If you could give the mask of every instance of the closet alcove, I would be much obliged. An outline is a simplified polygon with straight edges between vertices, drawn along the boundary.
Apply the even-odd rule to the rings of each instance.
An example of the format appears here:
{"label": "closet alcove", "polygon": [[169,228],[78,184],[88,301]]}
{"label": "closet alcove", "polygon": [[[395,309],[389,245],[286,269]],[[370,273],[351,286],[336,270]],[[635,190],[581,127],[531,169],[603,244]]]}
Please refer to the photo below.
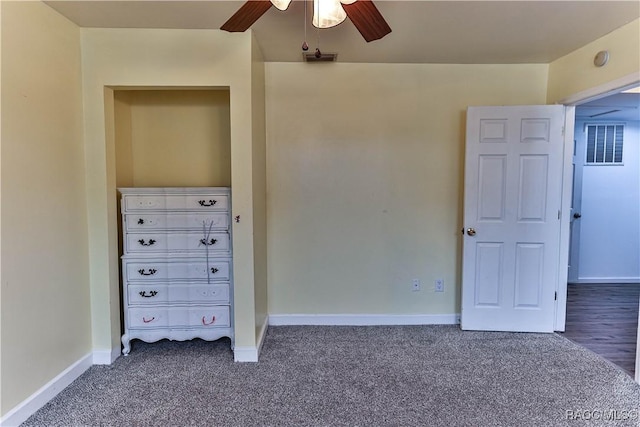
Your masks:
{"label": "closet alcove", "polygon": [[156,89],[152,90],[114,90],[114,124],[116,156],[116,187],[200,187],[231,186],[231,155],[230,94],[228,89],[167,90]]}
{"label": "closet alcove", "polygon": [[[156,189],[164,191],[181,188],[231,187],[230,93],[228,89],[215,89],[173,90],[152,89],[148,90],[116,90],[113,95],[115,162],[116,187],[125,191]],[[185,330],[181,323],[186,319],[175,320],[177,329],[155,326],[151,323],[145,324],[143,329],[125,329],[126,317],[130,328],[134,311],[152,312],[144,322],[172,313],[220,310],[225,306],[211,305],[210,298],[189,296],[190,304],[171,290],[168,302],[166,296],[157,302],[140,297],[130,308],[132,288],[159,289],[160,295],[171,288],[181,292],[187,289],[206,289],[197,279],[156,279],[145,275],[142,280],[136,276],[123,280],[124,259],[120,264],[121,330],[127,339],[123,337],[124,355],[130,350],[129,336],[151,342],[164,338],[184,340],[195,337],[213,339],[229,334],[213,323]],[[158,265],[160,269],[178,267],[186,262],[192,262],[190,269],[195,267],[200,258],[185,258],[177,251],[176,258],[165,255],[162,263],[156,254],[153,260],[142,258],[138,261]],[[118,258],[126,252],[123,248],[123,218],[118,215]],[[118,212],[122,199],[118,197]],[[144,247],[155,253],[154,247]],[[175,304],[171,302],[171,298],[178,298]]]}

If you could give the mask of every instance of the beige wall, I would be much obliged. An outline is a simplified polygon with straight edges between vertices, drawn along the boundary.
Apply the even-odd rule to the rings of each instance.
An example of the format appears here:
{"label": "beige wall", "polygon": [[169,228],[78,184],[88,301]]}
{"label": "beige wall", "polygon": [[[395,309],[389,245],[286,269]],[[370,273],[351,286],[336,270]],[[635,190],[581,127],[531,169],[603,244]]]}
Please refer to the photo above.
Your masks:
{"label": "beige wall", "polygon": [[[633,74],[637,75],[635,80],[640,80],[640,18],[618,29],[551,63],[549,67],[549,82],[547,92],[548,103],[554,103],[576,94]],[[602,67],[596,67],[593,63],[595,55],[602,50],[609,50],[610,58],[607,64]]]}
{"label": "beige wall", "polygon": [[265,66],[262,55],[256,40],[252,37],[252,147],[253,175],[252,179],[254,199],[253,215],[254,233],[253,243],[254,251],[254,296],[256,336],[258,340],[262,329],[266,327],[268,321],[267,286],[267,236],[266,201],[267,192],[266,171],[266,149],[265,94]]}
{"label": "beige wall", "polygon": [[116,159],[115,163],[116,169],[116,187],[134,187],[134,167],[132,135],[131,91],[126,91],[122,90],[113,92],[114,107],[113,110],[113,136],[116,153]]}
{"label": "beige wall", "polygon": [[141,187],[186,186],[230,186],[231,180],[229,97],[229,90],[133,90],[115,92],[116,163],[117,173],[123,172],[123,177],[116,176],[117,182],[130,182],[129,186]]}
{"label": "beige wall", "polygon": [[88,354],[91,349],[88,273],[84,154],[82,134],[82,110],[80,52],[80,30],[41,2],[4,2],[0,3],[2,13],[2,76],[1,191],[2,195],[0,257],[2,276],[2,294],[1,311],[2,321],[1,348],[2,354],[1,415],[6,413],[68,367]]}
{"label": "beige wall", "polygon": [[115,137],[111,137],[108,129],[115,126],[113,117],[114,101],[113,89],[145,88],[197,88],[201,89],[228,88],[230,94],[231,178],[233,215],[240,215],[244,219],[233,227],[236,347],[256,347],[255,333],[253,223],[254,204],[252,159],[253,143],[252,125],[251,32],[232,34],[212,30],[81,29],[87,170],[87,185],[89,232],[89,252],[91,271],[91,290],[94,349],[102,350],[119,348],[119,320],[120,314],[118,286],[116,164]]}
{"label": "beige wall", "polygon": [[[468,105],[545,104],[547,65],[443,65],[266,63],[267,102],[268,256],[269,314],[451,314],[459,312],[460,276],[460,240],[465,112]],[[443,277],[446,289],[444,293],[433,293],[433,281]],[[421,279],[423,291],[412,293],[410,285],[413,278]]]}

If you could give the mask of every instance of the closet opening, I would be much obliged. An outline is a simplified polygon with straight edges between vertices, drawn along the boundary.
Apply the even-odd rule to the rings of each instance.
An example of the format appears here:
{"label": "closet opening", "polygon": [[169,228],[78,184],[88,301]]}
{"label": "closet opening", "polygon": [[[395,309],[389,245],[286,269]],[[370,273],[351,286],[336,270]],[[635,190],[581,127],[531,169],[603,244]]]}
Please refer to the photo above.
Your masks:
{"label": "closet opening", "polygon": [[[231,187],[231,150],[230,91],[228,87],[216,88],[165,88],[159,87],[137,88],[118,88],[113,90],[113,134],[115,150],[115,188],[161,187]],[[118,232],[118,260],[123,252],[120,194],[116,191]],[[120,319],[121,334],[125,331],[122,304],[122,271],[120,271]]]}

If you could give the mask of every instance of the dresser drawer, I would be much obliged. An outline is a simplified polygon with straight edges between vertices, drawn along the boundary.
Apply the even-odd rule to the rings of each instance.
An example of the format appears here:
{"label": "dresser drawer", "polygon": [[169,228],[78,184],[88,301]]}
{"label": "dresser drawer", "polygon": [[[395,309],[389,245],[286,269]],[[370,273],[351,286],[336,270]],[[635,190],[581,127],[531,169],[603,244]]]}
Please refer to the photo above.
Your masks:
{"label": "dresser drawer", "polygon": [[129,308],[127,313],[128,317],[128,327],[134,329],[185,327],[207,328],[218,327],[226,327],[230,326],[229,306],[194,306],[192,307],[141,307]]}
{"label": "dresser drawer", "polygon": [[185,285],[170,284],[128,285],[127,289],[129,306],[133,306],[137,305],[177,303],[181,304],[192,303],[211,303],[228,304],[230,300],[229,283],[215,283],[213,284]]}
{"label": "dresser drawer", "polygon": [[157,213],[148,213],[142,212],[138,214],[129,214],[125,215],[125,229],[130,232],[152,230],[191,230],[201,232],[212,230],[227,230],[229,226],[228,217],[228,213],[195,213],[191,214],[169,213],[165,214]]}
{"label": "dresser drawer", "polygon": [[228,232],[211,232],[206,240],[203,233],[188,233],[182,232],[170,233],[150,232],[148,233],[127,233],[125,241],[125,253],[132,254],[142,254],[176,252],[203,253],[208,249],[209,253],[214,252],[228,252],[230,247],[230,241]]}
{"label": "dresser drawer", "polygon": [[214,194],[189,195],[173,194],[159,194],[157,195],[124,195],[122,208],[124,212],[130,212],[154,210],[178,210],[201,211],[227,211],[229,208],[229,199],[228,195]]}
{"label": "dresser drawer", "polygon": [[142,260],[129,260],[125,261],[125,280],[129,283],[141,282],[184,281],[186,282],[191,281],[199,282],[209,280],[222,281],[230,279],[230,261],[226,259],[213,259],[208,262],[208,275],[207,272],[207,263],[204,259],[200,261],[173,261],[169,262],[158,260],[140,261]]}

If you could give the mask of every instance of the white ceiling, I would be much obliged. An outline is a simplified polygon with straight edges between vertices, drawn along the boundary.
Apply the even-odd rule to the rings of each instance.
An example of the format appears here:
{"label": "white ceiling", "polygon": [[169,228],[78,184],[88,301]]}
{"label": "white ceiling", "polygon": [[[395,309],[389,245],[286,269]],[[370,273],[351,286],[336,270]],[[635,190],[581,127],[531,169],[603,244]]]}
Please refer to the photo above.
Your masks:
{"label": "white ceiling", "polygon": [[[381,40],[366,43],[349,20],[337,27],[320,31],[320,49],[324,52],[338,52],[338,62],[404,63],[548,63],[640,17],[640,1],[574,1],[477,1],[373,0],[376,5],[394,31]],[[200,0],[194,1],[103,1],[89,0],[79,1],[53,0],[45,3],[81,27],[218,29],[245,1]],[[273,7],[252,26],[266,61],[289,62],[302,61],[301,45],[304,40],[304,0],[293,1],[287,11],[282,12]],[[307,40],[312,50],[316,47],[317,34],[315,29],[308,24]]]}

